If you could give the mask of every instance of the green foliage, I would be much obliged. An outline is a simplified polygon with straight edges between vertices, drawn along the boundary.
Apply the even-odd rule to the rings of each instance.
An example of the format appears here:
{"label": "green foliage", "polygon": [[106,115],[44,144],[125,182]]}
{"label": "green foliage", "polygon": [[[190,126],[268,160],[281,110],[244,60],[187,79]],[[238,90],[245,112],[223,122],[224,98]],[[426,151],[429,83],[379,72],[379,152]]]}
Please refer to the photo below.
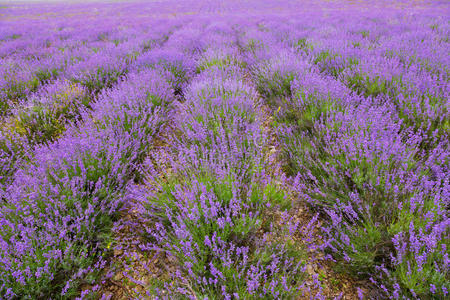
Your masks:
{"label": "green foliage", "polygon": [[36,71],[35,75],[38,80],[40,85],[41,85],[48,83],[51,79],[57,78],[58,75],[61,70],[56,68],[52,69],[40,69],[37,71]]}
{"label": "green foliage", "polygon": [[26,138],[31,145],[40,144],[45,144],[50,143],[62,135],[68,122],[76,120],[79,116],[81,108],[89,107],[89,97],[77,85],[73,84],[51,96],[51,104],[44,104],[37,102],[31,106],[19,111],[16,115],[9,120],[5,126],[12,132]]}
{"label": "green foliage", "polygon": [[358,58],[354,57],[343,58],[338,54],[333,53],[328,50],[321,50],[314,58],[312,63],[317,64],[322,72],[326,72],[335,77],[338,78],[343,71],[345,69],[355,65],[359,64]]}
{"label": "green foliage", "polygon": [[388,95],[392,95],[393,91],[397,85],[397,84],[401,82],[401,78],[393,77],[389,81],[385,79],[378,76],[373,77],[368,75],[359,73],[356,73],[352,76],[346,78],[346,84],[357,92],[366,96],[371,96],[375,97],[381,94]]}
{"label": "green foliage", "polygon": [[12,177],[17,169],[22,164],[19,162],[25,161],[29,153],[25,150],[25,146],[23,142],[20,138],[16,133],[11,131],[8,128],[4,127],[1,129],[0,148],[0,157],[2,160],[0,171],[0,186],[6,187],[11,183]]}
{"label": "green foliage", "polygon": [[303,51],[307,53],[310,53],[314,50],[314,46],[312,44],[308,43],[306,38],[302,38],[297,40],[296,40],[293,45],[294,47],[295,48]]}
{"label": "green foliage", "polygon": [[8,79],[9,85],[2,88],[1,92],[2,96],[0,99],[0,108],[3,110],[0,110],[0,116],[8,115],[9,109],[13,104],[17,104],[20,100],[25,98],[29,93],[35,91],[40,84],[39,78],[35,77],[27,81],[16,80],[12,74]]}
{"label": "green foliage", "polygon": [[398,114],[403,121],[403,128],[413,128],[417,131],[423,131],[426,137],[433,137],[432,139],[424,143],[423,148],[427,150],[433,147],[433,140],[440,140],[448,134],[450,126],[449,118],[447,118],[448,110],[447,99],[443,93],[434,94],[428,91],[420,92],[416,88],[405,82],[401,75],[397,76],[393,76],[389,79],[379,76],[370,76],[370,74],[360,72],[355,70],[350,76],[344,76],[344,80],[348,86],[360,94],[367,96],[376,97],[380,95],[387,95],[397,108]]}
{"label": "green foliage", "polygon": [[261,73],[257,74],[256,82],[256,86],[259,93],[264,97],[270,101],[272,101],[277,98],[287,97],[291,97],[291,82],[295,79],[296,74],[292,72],[284,73],[278,72],[280,71],[275,71],[268,74]]}
{"label": "green foliage", "polygon": [[65,124],[51,113],[51,112],[40,106],[35,106],[25,111],[22,111],[16,115],[15,126],[16,132],[26,137],[30,143],[37,144],[51,142],[56,138],[58,138],[65,130]]}
{"label": "green foliage", "polygon": [[212,55],[212,57],[203,57],[198,64],[196,69],[196,73],[200,73],[206,70],[213,68],[223,69],[230,66],[236,66],[241,68],[245,68],[246,67],[246,63],[238,60],[238,59],[229,54],[221,54],[219,53],[215,55]]}
{"label": "green foliage", "polygon": [[117,83],[122,76],[126,74],[127,70],[119,67],[115,68],[111,68],[99,67],[94,73],[90,74],[85,74],[80,78],[73,79],[74,83],[79,83],[87,88],[88,92],[93,94],[97,94],[103,89],[111,88],[115,84]]}
{"label": "green foliage", "polygon": [[[252,242],[263,223],[263,210],[267,209],[267,203],[286,208],[290,207],[284,190],[271,183],[261,186],[254,186],[247,191],[243,190],[236,192],[236,179],[232,175],[222,179],[207,173],[192,174],[191,178],[172,176],[158,182],[159,186],[158,192],[148,199],[148,210],[152,212],[152,216],[168,231],[165,235],[167,240],[161,245],[176,258],[184,276],[188,276],[191,280],[192,289],[198,297],[203,298],[217,299],[222,297],[223,292],[219,287],[223,285],[228,293],[236,293],[241,297],[247,299],[257,299],[258,293],[249,291],[246,273],[251,271],[253,266],[267,271],[265,288],[269,288],[269,281],[279,282],[273,289],[286,296],[292,296],[293,290],[286,291],[282,284],[282,276],[289,286],[300,284],[304,278],[303,272],[299,270],[293,272],[292,266],[281,265],[279,271],[273,273],[269,271],[269,266],[276,261],[290,260],[297,262],[304,258],[304,250],[296,248],[293,243],[283,243],[279,241],[266,243],[261,247],[254,247]],[[217,271],[221,274],[218,284],[204,284],[196,278],[214,278]],[[211,241],[222,241],[226,246],[219,254],[215,246],[210,245]],[[188,234],[184,239],[174,232],[175,228],[182,228]],[[224,215],[228,209],[236,209],[236,204],[240,210],[228,216]],[[192,251],[183,251],[187,241],[193,246]],[[240,253],[232,249],[247,249],[248,254]],[[212,210],[218,212],[218,216],[214,217],[210,215]],[[182,200],[180,192],[186,196]]]}

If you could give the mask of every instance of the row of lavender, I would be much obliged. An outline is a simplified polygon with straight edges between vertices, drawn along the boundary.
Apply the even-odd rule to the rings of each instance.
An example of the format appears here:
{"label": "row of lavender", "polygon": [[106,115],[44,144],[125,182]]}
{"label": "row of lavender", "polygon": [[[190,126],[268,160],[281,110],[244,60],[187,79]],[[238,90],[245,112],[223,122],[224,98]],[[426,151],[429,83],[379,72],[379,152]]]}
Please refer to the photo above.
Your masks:
{"label": "row of lavender", "polygon": [[[185,79],[182,67],[182,54],[174,50],[162,50],[157,48],[161,37],[170,33],[171,27],[165,27],[162,33],[153,32],[152,49],[137,50],[133,47],[123,49],[137,52],[134,59],[120,64],[123,68],[115,73],[116,64],[110,63],[107,55],[91,57],[82,63],[86,68],[72,74],[87,79],[77,84],[81,91],[89,90],[85,95],[89,105],[79,110],[74,100],[80,100],[71,77],[56,80],[44,85],[41,99],[60,112],[49,111],[43,121],[34,115],[31,119],[37,126],[45,125],[48,120],[63,121],[63,136],[53,135],[38,141],[29,131],[22,133],[14,128],[11,133],[3,136],[6,149],[3,153],[7,178],[3,177],[1,212],[0,290],[2,297],[10,298],[71,297],[78,294],[80,285],[94,282],[107,262],[108,248],[111,238],[111,229],[120,212],[123,202],[122,196],[128,183],[140,179],[140,166],[151,147],[153,138],[157,136],[169,117],[170,107]],[[70,95],[58,96],[62,91],[53,92],[55,86],[69,87]],[[178,37],[175,33],[170,43],[179,45]],[[90,90],[90,84],[97,85],[95,90]],[[31,129],[30,124],[24,124],[24,128]],[[67,123],[75,115],[73,124]],[[14,155],[21,155],[20,159],[15,159]],[[140,38],[146,39],[145,32]],[[36,93],[31,97],[42,94]]]}
{"label": "row of lavender", "polygon": [[[300,201],[306,201],[314,208],[323,213],[327,225],[323,228],[325,249],[341,270],[370,280],[380,291],[379,297],[410,298],[446,298],[450,287],[448,250],[450,221],[448,217],[449,194],[449,98],[448,57],[444,48],[448,48],[448,23],[427,18],[401,20],[393,17],[385,18],[377,16],[373,25],[338,20],[327,28],[313,28],[309,22],[287,26],[272,20],[261,24],[265,31],[252,36],[244,46],[252,48],[256,60],[263,58],[254,73],[260,91],[274,111],[275,124],[285,160],[285,171],[292,175],[292,186],[297,190]],[[396,25],[378,24],[397,21]]]}
{"label": "row of lavender", "polygon": [[[118,77],[126,71],[126,65],[138,55],[142,48],[147,49],[156,43],[167,39],[167,35],[161,35],[162,30],[167,32],[177,24],[164,28],[155,28],[150,32],[144,28],[139,28],[139,24],[135,24],[134,30],[130,30],[123,21],[107,22],[103,20],[100,25],[96,22],[80,25],[81,20],[76,19],[71,22],[56,22],[48,24],[29,24],[20,30],[7,30],[1,34],[2,43],[0,49],[0,53],[2,68],[0,78],[2,116],[9,114],[10,109],[27,98],[41,86],[57,78],[61,78],[85,85],[89,92],[97,93],[102,85],[110,85],[114,77]],[[122,30],[114,29],[121,26]],[[95,30],[91,30],[94,25]]]}
{"label": "row of lavender", "polygon": [[[6,41],[1,45],[4,52],[2,59],[1,90],[0,102],[2,102],[0,138],[0,176],[1,192],[5,191],[11,183],[14,172],[24,164],[33,159],[33,147],[40,144],[48,144],[62,136],[71,123],[79,121],[82,112],[91,109],[91,104],[101,92],[115,85],[132,68],[132,64],[140,54],[165,41],[169,33],[180,24],[175,23],[170,26],[149,32],[142,30],[137,38],[137,31],[133,36],[126,30],[115,36],[113,30],[108,31],[103,27],[98,28],[98,31],[87,36],[83,31],[67,32],[63,35],[47,28],[47,35],[37,35],[43,39],[36,38],[35,27],[28,28],[22,33],[21,46],[15,45],[15,40],[8,39],[10,31],[6,30],[3,37]],[[36,28],[41,31],[46,28],[41,24]],[[64,24],[70,29],[70,24]],[[123,38],[117,39],[117,35]]]}
{"label": "row of lavender", "polygon": [[[175,297],[236,299],[287,298],[295,297],[304,293],[305,251],[293,242],[292,236],[300,229],[282,211],[290,207],[291,201],[280,180],[281,175],[272,171],[274,161],[269,157],[267,133],[263,125],[264,119],[255,88],[245,78],[247,73],[246,64],[237,46],[237,32],[228,24],[207,27],[206,48],[197,56],[196,75],[184,92],[185,101],[177,106],[172,130],[168,134],[166,145],[158,151],[153,152],[147,164],[147,178],[145,184],[130,189],[135,211],[139,212],[139,224],[144,224],[141,233],[146,242],[140,246],[148,252],[164,255],[174,266],[169,269],[168,280],[155,280],[151,287],[146,286],[146,297],[156,296],[171,299]],[[277,211],[284,224],[277,224]]]}

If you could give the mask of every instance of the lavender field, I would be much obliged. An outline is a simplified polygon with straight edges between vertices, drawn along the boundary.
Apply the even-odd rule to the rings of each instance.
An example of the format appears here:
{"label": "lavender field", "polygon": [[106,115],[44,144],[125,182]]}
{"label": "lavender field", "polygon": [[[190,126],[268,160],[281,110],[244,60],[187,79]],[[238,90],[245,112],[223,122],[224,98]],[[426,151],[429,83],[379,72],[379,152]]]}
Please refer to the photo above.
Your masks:
{"label": "lavender field", "polygon": [[413,1],[191,0],[75,2],[0,1],[0,299],[449,299],[450,283],[450,112],[450,3],[446,1]]}

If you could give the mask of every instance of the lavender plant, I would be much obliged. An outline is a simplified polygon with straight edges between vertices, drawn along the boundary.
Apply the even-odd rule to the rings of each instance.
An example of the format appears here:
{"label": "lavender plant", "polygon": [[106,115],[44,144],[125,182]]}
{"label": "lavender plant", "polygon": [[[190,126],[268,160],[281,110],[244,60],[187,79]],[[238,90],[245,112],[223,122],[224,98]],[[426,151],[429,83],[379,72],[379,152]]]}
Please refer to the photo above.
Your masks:
{"label": "lavender plant", "polygon": [[89,98],[85,89],[81,86],[68,81],[60,80],[50,85],[46,85],[42,90],[30,96],[31,99],[26,103],[24,108],[18,110],[13,117],[6,121],[5,129],[16,133],[27,138],[29,144],[38,144],[51,142],[60,136],[65,130],[65,128],[70,121],[76,121],[79,117],[83,109],[89,108]]}
{"label": "lavender plant", "polygon": [[[2,230],[0,234],[2,241],[2,282],[1,293],[6,297],[41,297],[48,295],[70,297],[78,293],[78,286],[83,283],[92,281],[98,271],[95,266],[103,265],[102,254],[108,241],[108,234],[120,208],[120,196],[128,181],[135,179],[134,173],[153,136],[157,134],[164,115],[164,110],[154,106],[153,101],[141,101],[151,95],[165,101],[170,101],[171,90],[157,72],[150,72],[133,75],[129,80],[121,83],[121,89],[117,89],[105,94],[94,110],[93,119],[88,119],[80,129],[74,128],[69,130],[65,137],[48,146],[36,149],[34,162],[19,170],[14,180],[14,188],[10,191],[6,202],[1,206],[2,214]],[[116,119],[113,123],[109,114],[116,112],[120,117],[120,112],[129,118]],[[16,256],[19,248],[20,255]]]}

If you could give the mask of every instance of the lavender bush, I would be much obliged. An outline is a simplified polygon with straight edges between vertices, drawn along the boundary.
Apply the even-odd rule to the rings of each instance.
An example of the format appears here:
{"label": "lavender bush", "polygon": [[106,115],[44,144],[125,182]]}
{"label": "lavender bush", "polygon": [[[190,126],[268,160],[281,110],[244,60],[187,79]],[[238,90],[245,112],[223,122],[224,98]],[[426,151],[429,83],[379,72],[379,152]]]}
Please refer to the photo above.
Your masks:
{"label": "lavender bush", "polygon": [[[8,297],[26,295],[37,297],[48,295],[70,296],[76,294],[78,284],[89,281],[95,271],[91,264],[101,262],[100,250],[105,248],[109,230],[118,213],[120,196],[128,181],[135,177],[134,172],[148,147],[152,137],[156,135],[165,115],[164,107],[170,101],[172,92],[167,83],[154,71],[132,75],[129,80],[123,82],[115,89],[105,93],[97,103],[92,116],[79,128],[69,129],[67,134],[55,143],[35,149],[35,159],[17,172],[13,183],[14,187],[2,207],[2,243],[5,247],[2,253],[2,293]],[[154,104],[153,98],[160,98],[160,103]],[[15,214],[7,213],[12,210],[16,210]],[[21,256],[17,257],[18,250]]]}

